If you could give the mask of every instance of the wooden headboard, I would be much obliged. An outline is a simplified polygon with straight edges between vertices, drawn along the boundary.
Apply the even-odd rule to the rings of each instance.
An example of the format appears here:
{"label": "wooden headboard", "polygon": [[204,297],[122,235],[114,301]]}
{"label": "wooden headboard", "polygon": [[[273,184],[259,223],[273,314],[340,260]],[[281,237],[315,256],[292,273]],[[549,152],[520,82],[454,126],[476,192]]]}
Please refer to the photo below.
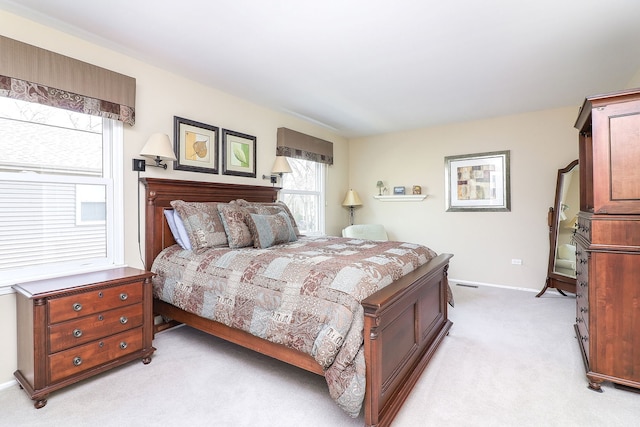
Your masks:
{"label": "wooden headboard", "polygon": [[150,178],[139,178],[146,189],[145,202],[145,266],[149,270],[156,256],[165,248],[175,243],[164,214],[164,209],[172,209],[170,202],[174,200],[181,200],[195,202],[228,202],[238,199],[242,199],[253,202],[276,202],[279,187],[258,186],[207,182]]}

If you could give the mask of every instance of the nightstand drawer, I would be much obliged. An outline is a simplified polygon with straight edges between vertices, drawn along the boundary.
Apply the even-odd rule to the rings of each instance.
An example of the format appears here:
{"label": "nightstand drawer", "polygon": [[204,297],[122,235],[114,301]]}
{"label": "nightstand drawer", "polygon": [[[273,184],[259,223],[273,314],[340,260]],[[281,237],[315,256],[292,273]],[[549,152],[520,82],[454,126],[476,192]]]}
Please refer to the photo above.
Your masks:
{"label": "nightstand drawer", "polygon": [[129,284],[85,292],[84,293],[58,298],[48,299],[49,319],[50,324],[77,318],[109,309],[124,306],[141,302],[143,291],[141,283],[133,283]]}
{"label": "nightstand drawer", "polygon": [[137,304],[101,312],[78,319],[56,324],[49,327],[50,345],[49,353],[53,353],[98,339],[107,336],[141,326],[143,323],[143,307],[141,302]]}
{"label": "nightstand drawer", "polygon": [[49,356],[49,363],[50,381],[53,383],[64,379],[105,363],[116,360],[121,357],[142,349],[143,331],[142,327],[126,332],[57,353]]}

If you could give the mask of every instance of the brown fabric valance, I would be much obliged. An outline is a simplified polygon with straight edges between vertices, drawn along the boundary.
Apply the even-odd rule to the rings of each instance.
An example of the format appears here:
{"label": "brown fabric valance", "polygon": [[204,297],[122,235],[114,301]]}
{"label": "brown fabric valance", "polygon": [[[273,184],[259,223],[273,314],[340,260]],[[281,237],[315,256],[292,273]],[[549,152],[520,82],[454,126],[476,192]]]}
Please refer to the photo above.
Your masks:
{"label": "brown fabric valance", "polygon": [[276,155],[302,159],[333,165],[333,143],[286,128],[277,128],[277,142]]}
{"label": "brown fabric valance", "polygon": [[0,96],[8,97],[52,106],[118,120],[133,125],[135,121],[135,103],[136,79],[84,62],[5,37],[0,35]]}

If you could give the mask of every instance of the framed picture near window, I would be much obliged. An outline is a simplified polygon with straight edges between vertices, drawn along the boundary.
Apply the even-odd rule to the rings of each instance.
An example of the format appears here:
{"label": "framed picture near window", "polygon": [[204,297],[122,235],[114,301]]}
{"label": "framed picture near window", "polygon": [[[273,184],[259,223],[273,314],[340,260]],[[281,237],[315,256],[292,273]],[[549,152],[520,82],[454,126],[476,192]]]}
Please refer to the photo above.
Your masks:
{"label": "framed picture near window", "polygon": [[222,173],[226,175],[230,175],[256,178],[256,137],[225,129],[222,129]]}
{"label": "framed picture near window", "polygon": [[174,116],[174,146],[177,159],[174,163],[174,170],[180,170],[216,174],[218,173],[218,155],[219,128],[214,126]]}
{"label": "framed picture near window", "polygon": [[445,157],[446,210],[450,212],[459,211],[479,211],[506,212],[510,211],[510,151],[497,151],[492,152],[452,156]]}

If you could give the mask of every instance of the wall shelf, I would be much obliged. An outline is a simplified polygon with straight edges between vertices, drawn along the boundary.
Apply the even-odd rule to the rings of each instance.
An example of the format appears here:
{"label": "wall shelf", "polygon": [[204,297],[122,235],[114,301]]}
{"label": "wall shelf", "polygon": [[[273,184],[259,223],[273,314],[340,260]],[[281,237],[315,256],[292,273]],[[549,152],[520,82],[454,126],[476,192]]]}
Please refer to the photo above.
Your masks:
{"label": "wall shelf", "polygon": [[416,201],[420,201],[424,200],[427,196],[425,193],[420,195],[392,195],[374,196],[374,198],[380,201],[387,202],[391,201],[396,202]]}

